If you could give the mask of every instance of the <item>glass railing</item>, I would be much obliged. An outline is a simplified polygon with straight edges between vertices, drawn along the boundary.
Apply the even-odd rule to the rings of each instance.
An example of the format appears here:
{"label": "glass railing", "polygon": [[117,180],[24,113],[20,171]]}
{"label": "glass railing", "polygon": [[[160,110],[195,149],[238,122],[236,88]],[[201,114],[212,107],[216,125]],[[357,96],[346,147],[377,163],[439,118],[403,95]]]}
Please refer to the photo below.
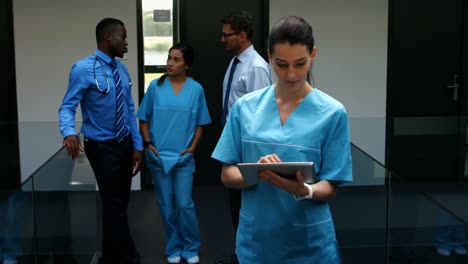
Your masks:
{"label": "glass railing", "polygon": [[389,189],[388,210],[388,263],[468,263],[468,235],[467,231],[468,215],[467,206],[468,202],[467,153],[467,129],[468,119],[464,117],[427,117],[425,118],[397,118],[390,120],[392,135],[389,142],[387,150],[389,154],[387,167],[391,169],[388,185]]}
{"label": "glass railing", "polygon": [[[335,225],[338,243],[343,263],[438,263],[446,249],[451,253],[450,263],[467,263],[468,256],[456,255],[455,248],[466,245],[468,214],[468,187],[464,171],[464,158],[452,164],[450,162],[456,155],[449,151],[465,152],[466,138],[466,126],[462,119],[427,118],[421,119],[394,119],[390,122],[393,136],[388,149],[382,148],[385,144],[386,121],[382,119],[350,119],[350,125],[352,142],[353,183],[339,187],[336,198],[330,202]],[[85,156],[81,155],[75,160],[69,159],[66,150],[60,147],[61,140],[56,123],[28,124],[19,125],[21,172],[32,176],[21,180],[22,184],[16,191],[0,194],[0,258],[8,263],[39,263],[93,263],[100,249],[100,204],[93,173]],[[138,197],[139,204],[131,204],[135,240],[140,247],[148,247],[148,251],[142,250],[143,255],[154,250],[154,246],[144,244],[144,237],[149,224],[162,237],[162,231],[152,222],[158,214],[154,201],[149,202],[151,212],[140,210],[141,202]],[[163,257],[163,244],[158,245],[158,252],[145,259],[157,262]],[[201,234],[205,238],[204,245],[217,245],[217,235]],[[200,223],[215,221],[205,215],[199,215]],[[200,204],[205,213],[214,209],[213,205]],[[385,164],[385,151],[392,153],[387,159],[392,164]],[[195,196],[204,188],[194,187]],[[39,135],[45,137],[39,141],[31,135]],[[34,146],[40,150],[28,151],[29,146]],[[209,248],[202,248],[205,259]],[[47,154],[53,148],[61,150]],[[151,221],[145,217],[152,214]],[[231,221],[227,216],[223,221]],[[153,198],[152,194],[144,196]]]}
{"label": "glass railing", "polygon": [[25,179],[19,188],[0,201],[0,227],[2,231],[0,238],[1,259],[6,263],[64,263],[89,264],[94,257],[99,248],[98,215],[96,184],[89,164],[83,155],[74,160],[69,159],[66,149],[62,148],[53,155],[29,177]]}
{"label": "glass railing", "polygon": [[39,258],[53,258],[55,263],[89,263],[99,247],[98,233],[98,213],[96,185],[91,168],[84,154],[72,161],[68,156],[67,150],[63,148],[33,175],[35,208],[37,245],[37,254]]}
{"label": "glass railing", "polygon": [[342,260],[342,263],[386,263],[386,251],[387,231],[386,227],[388,214],[387,209],[388,191],[385,181],[387,176],[387,172],[383,165],[376,160],[372,158],[363,150],[352,144],[351,148],[352,152],[353,172],[353,183],[339,187],[336,198],[331,201],[330,203],[335,225],[337,238]]}
{"label": "glass railing", "polygon": [[4,196],[0,202],[0,257],[5,264],[9,263],[12,264],[22,261],[19,263],[35,263],[36,259],[37,245],[35,223],[34,219],[35,209],[32,189],[32,180],[30,179],[22,184],[21,188],[13,192],[8,192],[9,196]]}
{"label": "glass railing", "polygon": [[434,263],[429,261],[443,260],[446,254],[450,256],[451,263],[467,263],[468,255],[458,250],[468,249],[466,231],[467,219],[466,207],[468,195],[467,184],[443,182],[432,182],[426,183],[410,181],[395,173],[391,173],[389,187],[390,191],[389,200],[388,231],[389,237],[387,242],[389,263],[412,263],[416,261],[424,261],[421,263]]}

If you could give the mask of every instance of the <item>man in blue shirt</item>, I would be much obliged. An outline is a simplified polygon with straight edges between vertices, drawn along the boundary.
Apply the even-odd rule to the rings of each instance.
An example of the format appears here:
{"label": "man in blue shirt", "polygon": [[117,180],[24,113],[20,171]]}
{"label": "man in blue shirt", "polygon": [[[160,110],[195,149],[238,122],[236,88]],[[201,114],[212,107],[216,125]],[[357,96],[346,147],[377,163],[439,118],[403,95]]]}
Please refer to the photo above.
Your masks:
{"label": "man in blue shirt", "polygon": [[[223,25],[222,31],[221,42],[224,46],[226,51],[236,54],[232,59],[226,72],[223,83],[223,105],[221,123],[224,125],[232,105],[242,96],[253,91],[269,86],[273,83],[271,69],[265,59],[259,55],[252,44],[253,28],[253,23],[251,15],[244,11],[239,11],[228,14],[222,17],[220,21]],[[235,231],[237,231],[237,227],[239,222],[239,213],[241,205],[241,190],[237,189],[229,189],[230,210]],[[227,258],[216,261],[217,264],[234,264],[238,263],[236,254]]]}
{"label": "man in blue shirt", "polygon": [[73,65],[69,77],[69,84],[61,106],[59,110],[59,126],[64,139],[63,143],[72,159],[76,158],[79,151],[83,151],[75,126],[75,113],[80,103],[83,121],[81,131],[84,136],[84,150],[94,172],[102,201],[103,209],[103,230],[102,253],[99,264],[140,264],[140,258],[131,237],[127,214],[128,203],[132,178],[140,169],[142,161],[142,141],[137,126],[135,115],[135,108],[131,94],[131,80],[128,70],[124,64],[114,58],[122,58],[127,51],[126,30],[123,22],[114,18],[105,18],[96,25],[96,32],[97,48],[94,54],[78,61]]}

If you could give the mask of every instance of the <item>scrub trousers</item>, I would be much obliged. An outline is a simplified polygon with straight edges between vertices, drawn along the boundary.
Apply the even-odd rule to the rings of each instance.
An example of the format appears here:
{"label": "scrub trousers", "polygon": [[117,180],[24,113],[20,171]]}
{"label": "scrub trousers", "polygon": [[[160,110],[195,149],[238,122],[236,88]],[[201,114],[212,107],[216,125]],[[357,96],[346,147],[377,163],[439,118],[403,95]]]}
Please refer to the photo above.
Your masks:
{"label": "scrub trousers", "polygon": [[154,181],[154,189],[157,203],[159,208],[164,230],[167,238],[166,253],[168,258],[180,256],[185,260],[198,255],[198,249],[200,245],[200,239],[198,223],[194,204],[192,198],[192,194],[193,172],[182,167],[175,166],[169,174],[166,174],[158,168],[153,167],[147,163]]}

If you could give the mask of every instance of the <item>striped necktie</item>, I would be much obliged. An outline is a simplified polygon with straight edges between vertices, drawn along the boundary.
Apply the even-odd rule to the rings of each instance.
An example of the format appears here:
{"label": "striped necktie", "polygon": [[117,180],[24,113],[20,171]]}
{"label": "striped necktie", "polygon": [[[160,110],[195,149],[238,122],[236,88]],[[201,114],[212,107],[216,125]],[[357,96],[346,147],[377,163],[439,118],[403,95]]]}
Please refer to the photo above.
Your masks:
{"label": "striped necktie", "polygon": [[226,93],[225,93],[223,106],[222,113],[221,121],[223,125],[226,123],[226,120],[228,112],[228,106],[229,98],[233,76],[236,68],[236,66],[240,60],[236,57],[235,57],[232,64],[228,78]]}
{"label": "striped necktie", "polygon": [[123,97],[123,91],[121,83],[121,79],[118,70],[117,62],[113,59],[110,64],[111,68],[112,68],[115,85],[115,94],[116,104],[115,102],[116,109],[115,124],[116,132],[115,136],[118,142],[121,142],[127,134],[127,129],[125,125],[125,113],[124,109],[125,105]]}

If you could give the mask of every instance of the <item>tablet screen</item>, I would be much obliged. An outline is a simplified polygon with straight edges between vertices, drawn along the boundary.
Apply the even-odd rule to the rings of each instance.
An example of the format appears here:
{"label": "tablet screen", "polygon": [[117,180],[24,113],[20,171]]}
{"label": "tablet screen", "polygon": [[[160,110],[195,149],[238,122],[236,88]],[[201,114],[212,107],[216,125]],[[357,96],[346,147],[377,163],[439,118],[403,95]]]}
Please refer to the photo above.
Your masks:
{"label": "tablet screen", "polygon": [[254,184],[258,182],[258,175],[259,171],[264,170],[270,170],[276,173],[282,177],[289,178],[295,178],[298,170],[303,173],[305,182],[310,183],[315,183],[317,180],[316,176],[313,162],[282,162],[278,163],[241,163],[237,164],[238,167],[245,181],[249,184]]}

